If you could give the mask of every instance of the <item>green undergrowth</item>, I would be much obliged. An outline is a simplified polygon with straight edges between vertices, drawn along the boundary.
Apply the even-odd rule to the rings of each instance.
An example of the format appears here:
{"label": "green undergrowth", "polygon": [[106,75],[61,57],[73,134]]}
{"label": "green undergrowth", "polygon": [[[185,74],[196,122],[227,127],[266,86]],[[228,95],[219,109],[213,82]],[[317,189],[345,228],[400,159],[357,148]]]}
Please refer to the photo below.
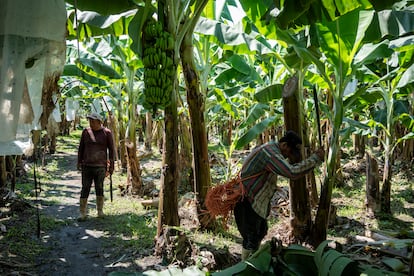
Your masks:
{"label": "green undergrowth", "polygon": [[0,259],[9,261],[10,262],[30,264],[34,262],[39,255],[47,251],[48,249],[41,240],[41,233],[47,231],[51,231],[65,225],[67,223],[53,217],[39,215],[39,207],[37,204],[30,207],[26,206],[24,211],[17,213],[11,213],[8,217],[1,219],[0,223],[6,227],[6,231],[0,237]]}
{"label": "green undergrowth", "polygon": [[114,201],[112,202],[107,201],[104,207],[105,217],[101,223],[105,223],[105,229],[111,236],[119,238],[123,241],[123,246],[133,248],[152,248],[154,244],[154,238],[156,234],[157,220],[157,214],[156,210],[148,210],[144,209],[137,199],[125,197],[122,198],[116,197]]}

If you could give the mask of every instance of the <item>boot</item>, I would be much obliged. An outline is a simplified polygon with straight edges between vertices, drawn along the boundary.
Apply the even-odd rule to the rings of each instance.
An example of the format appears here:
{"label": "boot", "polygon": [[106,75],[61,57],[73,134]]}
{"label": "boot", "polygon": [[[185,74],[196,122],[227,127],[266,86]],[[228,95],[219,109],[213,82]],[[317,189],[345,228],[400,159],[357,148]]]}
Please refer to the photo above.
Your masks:
{"label": "boot", "polygon": [[104,196],[97,196],[96,199],[96,203],[98,215],[99,218],[103,218],[104,217],[103,208],[104,200]]}
{"label": "boot", "polygon": [[243,261],[244,261],[250,257],[252,252],[252,250],[247,250],[249,249],[242,248],[241,259]]}
{"label": "boot", "polygon": [[89,199],[85,198],[80,198],[80,216],[78,217],[78,221],[82,221],[86,220],[87,216],[87,200]]}

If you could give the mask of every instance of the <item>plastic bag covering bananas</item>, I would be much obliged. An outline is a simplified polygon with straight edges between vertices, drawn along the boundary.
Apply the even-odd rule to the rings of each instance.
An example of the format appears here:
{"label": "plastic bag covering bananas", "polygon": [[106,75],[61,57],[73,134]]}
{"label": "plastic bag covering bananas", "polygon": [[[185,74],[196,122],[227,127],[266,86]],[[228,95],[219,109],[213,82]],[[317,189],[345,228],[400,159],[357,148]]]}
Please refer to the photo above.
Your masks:
{"label": "plastic bag covering bananas", "polygon": [[170,103],[173,86],[174,74],[175,70],[173,62],[174,46],[175,42],[172,36],[169,32],[164,31],[161,23],[153,19],[148,20],[143,32],[143,55],[142,60],[144,67],[144,82],[145,84],[144,97],[145,95],[144,108],[152,109],[154,114],[158,108],[163,108]]}

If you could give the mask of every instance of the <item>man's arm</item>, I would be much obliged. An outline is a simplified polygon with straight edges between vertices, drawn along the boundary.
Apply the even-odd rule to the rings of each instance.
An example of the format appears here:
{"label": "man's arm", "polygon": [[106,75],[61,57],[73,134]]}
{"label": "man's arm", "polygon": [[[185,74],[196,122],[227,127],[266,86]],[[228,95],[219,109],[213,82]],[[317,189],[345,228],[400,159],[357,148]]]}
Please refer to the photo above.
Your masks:
{"label": "man's arm", "polygon": [[324,160],[321,160],[319,154],[315,153],[308,158],[298,163],[290,164],[287,159],[284,158],[282,154],[274,151],[268,151],[266,148],[266,153],[270,161],[267,164],[266,169],[272,172],[272,173],[281,175],[294,180],[299,178],[303,176],[310,171],[315,167],[320,164]]}

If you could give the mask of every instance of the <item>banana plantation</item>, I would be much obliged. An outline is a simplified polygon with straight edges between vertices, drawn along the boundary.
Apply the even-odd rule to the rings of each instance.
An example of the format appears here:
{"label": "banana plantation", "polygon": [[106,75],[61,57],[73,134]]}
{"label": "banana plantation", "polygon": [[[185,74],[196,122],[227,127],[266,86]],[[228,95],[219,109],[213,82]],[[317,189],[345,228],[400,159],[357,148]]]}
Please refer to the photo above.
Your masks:
{"label": "banana plantation", "polygon": [[[6,241],[10,231],[9,218],[16,215],[11,210],[12,202],[19,198],[40,210],[38,197],[42,194],[36,169],[46,168],[68,140],[85,127],[87,114],[95,112],[103,116],[105,126],[112,131],[116,152],[113,194],[130,202],[128,208],[146,199],[154,210],[154,234],[148,249],[154,256],[163,256],[164,266],[126,272],[115,270],[104,272],[116,275],[238,275],[414,275],[414,174],[414,1],[376,0],[303,1],[247,0],[214,1],[200,0],[36,0],[2,0],[0,4],[0,126],[0,249],[0,265],[13,268],[6,252],[13,253]],[[181,242],[189,230],[212,236],[228,235],[235,228],[233,220],[210,215],[206,207],[206,197],[211,188],[231,180],[239,173],[244,159],[252,149],[267,142],[280,139],[287,130],[298,132],[303,142],[300,150],[304,159],[322,146],[327,154],[321,167],[296,180],[279,180],[278,194],[285,192],[284,200],[272,200],[272,210],[285,210],[284,225],[270,233],[258,251],[245,261],[240,261],[240,252],[231,255],[228,262],[222,266],[207,265],[198,258],[191,241]],[[352,199],[357,193],[362,196],[357,209],[361,216],[348,225],[354,245],[336,240],[335,230],[344,216],[340,200]],[[192,230],[182,228],[183,200],[193,203]],[[157,174],[148,180],[148,156],[158,156]],[[30,195],[24,196],[20,187],[28,173],[35,184]],[[356,257],[343,248],[355,248],[355,239],[360,250],[371,253]],[[191,256],[195,261],[184,261],[178,257],[193,249]],[[381,266],[369,259],[373,255],[382,257]],[[355,223],[362,224],[363,233],[354,229]],[[79,141],[70,139],[75,152]],[[220,255],[213,254],[214,263],[219,263]],[[393,219],[404,221],[401,226],[392,223]],[[138,244],[134,251],[145,256]],[[167,266],[178,260],[179,266]],[[48,180],[54,175],[47,169]],[[279,223],[270,219],[269,226]]]}

